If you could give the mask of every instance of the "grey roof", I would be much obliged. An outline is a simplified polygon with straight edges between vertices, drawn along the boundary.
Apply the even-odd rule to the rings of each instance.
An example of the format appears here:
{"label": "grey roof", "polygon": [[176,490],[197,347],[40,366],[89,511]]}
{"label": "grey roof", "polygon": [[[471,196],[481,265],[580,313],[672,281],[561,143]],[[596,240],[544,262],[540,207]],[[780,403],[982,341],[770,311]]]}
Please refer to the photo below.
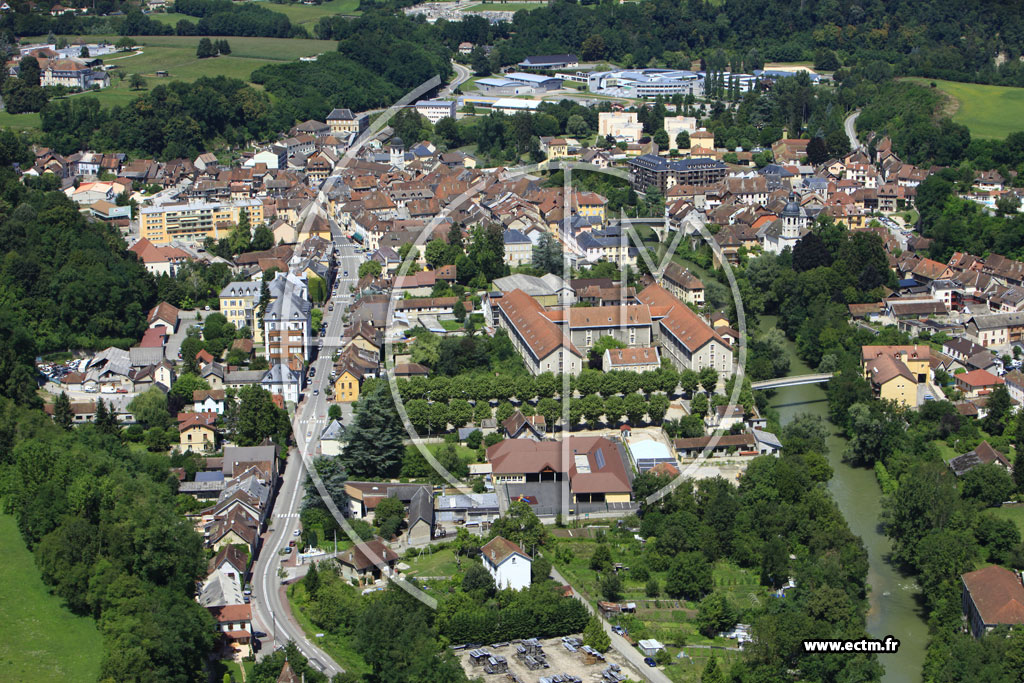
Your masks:
{"label": "grey roof", "polygon": [[163,347],[133,347],[129,349],[129,359],[132,367],[142,367],[159,364],[164,359],[164,355],[165,351]]}
{"label": "grey roof", "polygon": [[226,475],[232,471],[234,463],[256,462],[269,461],[273,462],[277,454],[277,447],[273,445],[267,445],[263,446],[242,447],[238,446],[226,446],[224,449],[224,454],[222,463],[223,467],[223,471]]}
{"label": "grey roof", "polygon": [[300,381],[299,374],[289,368],[283,363],[277,363],[267,370],[260,381],[261,384],[267,385],[290,384],[296,384]]}
{"label": "grey roof", "polygon": [[425,487],[420,487],[414,492],[409,505],[409,509],[408,524],[410,528],[418,521],[421,520],[427,521],[428,525],[433,526],[434,520],[434,510],[432,493]]}
{"label": "grey roof", "polygon": [[472,494],[465,494],[443,495],[438,497],[436,507],[437,511],[462,510],[493,510],[497,511],[499,506],[497,493],[474,493]]}
{"label": "grey roof", "polygon": [[766,444],[775,448],[782,449],[782,444],[776,435],[770,432],[754,429],[753,434],[757,442]]}
{"label": "grey roof", "polygon": [[230,385],[237,384],[250,384],[259,383],[267,372],[260,370],[236,370],[227,372],[224,378],[224,382]]}
{"label": "grey roof", "polygon": [[283,294],[268,306],[264,315],[265,320],[290,319],[308,319],[310,315],[312,307],[311,303],[293,290]]}
{"label": "grey roof", "polygon": [[1024,325],[1024,313],[1016,312],[1014,313],[1003,313],[973,316],[969,322],[973,322],[978,329],[997,329],[1010,326],[1020,325]]}
{"label": "grey roof", "polygon": [[345,432],[345,427],[339,420],[332,420],[323,431],[320,436],[320,440],[340,440],[343,436]]}
{"label": "grey roof", "polygon": [[240,297],[253,296],[255,301],[259,301],[262,282],[250,281],[229,282],[220,292],[220,297],[236,296]]}
{"label": "grey roof", "polygon": [[191,482],[181,482],[178,489],[179,493],[209,493],[222,491],[225,485],[223,478],[219,480],[198,480]]}
{"label": "grey roof", "polygon": [[197,472],[195,476],[195,482],[224,482],[224,476],[223,472],[215,471],[204,471],[202,472]]}
{"label": "grey roof", "polygon": [[231,579],[221,572],[217,571],[208,577],[207,581],[203,584],[198,597],[198,602],[204,607],[218,607],[235,604],[244,604],[244,600],[238,580]]}
{"label": "grey roof", "polygon": [[255,475],[249,475],[233,481],[224,487],[218,497],[218,502],[222,502],[239,492],[256,499],[261,509],[266,505],[270,495],[270,486],[261,483]]}
{"label": "grey roof", "polygon": [[503,234],[503,238],[504,244],[528,244],[532,243],[530,239],[525,234],[518,230],[514,229],[508,229]]}

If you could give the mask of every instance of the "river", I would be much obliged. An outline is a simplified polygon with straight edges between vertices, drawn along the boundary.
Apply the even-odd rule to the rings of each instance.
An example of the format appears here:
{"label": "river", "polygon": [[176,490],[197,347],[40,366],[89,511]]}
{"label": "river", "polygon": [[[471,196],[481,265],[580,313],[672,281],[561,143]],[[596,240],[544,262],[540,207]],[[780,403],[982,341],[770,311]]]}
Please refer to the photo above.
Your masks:
{"label": "river", "polygon": [[[922,617],[915,596],[920,592],[913,576],[905,576],[886,560],[892,546],[879,528],[880,490],[872,470],[852,467],[841,460],[847,441],[835,432],[835,426],[828,422],[833,433],[828,440],[828,459],[835,472],[828,486],[852,531],[863,540],[869,556],[868,578],[870,607],[867,617],[867,631],[872,637],[883,638],[889,634],[901,641],[898,654],[880,654],[880,660],[885,668],[883,683],[919,683],[928,639],[927,625]],[[827,399],[823,385],[803,385],[778,389],[769,404],[778,411],[783,426],[802,412],[819,415],[828,421]],[[790,360],[790,376],[814,372],[797,356],[794,342],[788,342],[787,349]],[[762,327],[776,325],[775,317],[762,316]]]}

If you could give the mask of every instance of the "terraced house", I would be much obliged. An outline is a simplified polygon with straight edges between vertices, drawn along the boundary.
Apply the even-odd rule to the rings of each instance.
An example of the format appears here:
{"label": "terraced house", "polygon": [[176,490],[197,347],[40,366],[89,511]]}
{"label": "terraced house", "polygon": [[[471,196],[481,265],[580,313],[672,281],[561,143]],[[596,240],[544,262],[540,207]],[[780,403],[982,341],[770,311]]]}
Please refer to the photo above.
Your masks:
{"label": "terraced house", "polygon": [[253,331],[255,343],[262,344],[263,338],[261,326],[257,325],[256,316],[259,307],[261,292],[261,282],[246,281],[232,282],[225,286],[219,295],[220,312],[224,314],[228,321],[237,328],[249,327]]}

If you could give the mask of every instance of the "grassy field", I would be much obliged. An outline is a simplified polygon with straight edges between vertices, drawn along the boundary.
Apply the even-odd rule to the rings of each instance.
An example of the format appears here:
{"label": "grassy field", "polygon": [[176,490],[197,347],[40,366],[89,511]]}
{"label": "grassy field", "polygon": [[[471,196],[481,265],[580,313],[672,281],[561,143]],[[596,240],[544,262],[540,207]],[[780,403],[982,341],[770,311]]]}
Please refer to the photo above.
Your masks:
{"label": "grassy field", "polygon": [[1017,526],[1024,537],[1024,504],[1020,504],[1013,506],[1006,506],[999,508],[987,510],[990,514],[996,517],[1013,521]]}
{"label": "grassy field", "polygon": [[[319,5],[305,5],[301,3],[283,4],[276,4],[265,2],[261,4],[269,10],[286,15],[293,24],[306,25],[312,34],[312,27],[321,17],[337,15],[357,16],[362,13],[358,10],[359,0],[330,0]],[[157,13],[149,15],[153,19],[172,26],[182,19],[195,23],[199,18],[177,13]]]}
{"label": "grassy field", "polygon": [[1003,87],[920,78],[910,78],[906,80],[927,86],[934,81],[938,89],[950,96],[955,102],[953,120],[968,127],[974,138],[1001,139],[1013,132],[1024,130],[1024,88]]}
{"label": "grassy field", "polygon": [[448,548],[440,551],[420,556],[414,559],[403,560],[410,566],[409,573],[413,576],[427,577],[446,576],[451,576],[459,572],[454,552]]}
{"label": "grassy field", "polygon": [[0,568],[0,591],[6,598],[0,602],[0,621],[4,626],[4,636],[0,641],[0,677],[10,683],[25,681],[94,681],[98,678],[102,653],[102,639],[92,619],[73,615],[61,603],[60,599],[50,593],[42,581],[31,554],[24,545],[13,517],[3,514],[0,518],[0,554],[3,558]]}
{"label": "grassy field", "polygon": [[[200,38],[181,36],[148,36],[135,38],[142,51],[104,56],[104,63],[119,68],[111,72],[111,86],[100,91],[78,94],[68,97],[95,96],[105,108],[128,104],[144,91],[131,90],[129,86],[130,75],[138,73],[146,78],[147,88],[174,80],[190,82],[202,77],[222,75],[247,81],[253,71],[263,65],[288,61],[336,49],[333,41],[279,39],[244,37],[228,37],[232,54],[199,60],[194,53]],[[39,115],[34,113],[13,115],[0,111],[0,125],[21,129],[39,128]],[[156,71],[168,71],[168,77],[156,77]],[[106,37],[113,41],[117,37]],[[123,80],[118,72],[126,76]]]}

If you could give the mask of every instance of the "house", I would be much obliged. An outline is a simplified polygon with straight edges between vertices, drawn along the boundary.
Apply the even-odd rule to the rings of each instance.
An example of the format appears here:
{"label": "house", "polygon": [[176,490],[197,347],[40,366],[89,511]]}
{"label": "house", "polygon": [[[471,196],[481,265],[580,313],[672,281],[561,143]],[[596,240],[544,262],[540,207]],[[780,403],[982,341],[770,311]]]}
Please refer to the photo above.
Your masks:
{"label": "house", "polygon": [[417,490],[430,487],[425,485],[407,483],[403,484],[376,482],[366,482],[350,481],[345,483],[345,492],[348,499],[348,516],[359,519],[370,519],[373,514],[378,503],[386,497],[399,498],[408,509]]}
{"label": "house", "polygon": [[209,611],[217,623],[217,631],[230,645],[232,649],[238,651],[242,657],[249,654],[252,634],[251,608],[249,604],[235,604],[209,608]]}
{"label": "house", "polygon": [[376,536],[372,540],[359,543],[338,555],[337,559],[342,571],[342,577],[347,581],[356,580],[360,581],[375,582],[386,576],[393,575],[395,565],[399,558],[397,554],[387,546],[380,537]]}
{"label": "house", "polygon": [[407,529],[406,540],[409,545],[426,545],[433,537],[434,525],[435,521],[433,495],[427,487],[420,487],[414,493],[410,502],[407,520]]}
{"label": "house", "polygon": [[497,536],[481,548],[481,555],[484,566],[494,579],[496,586],[501,590],[505,589],[520,590],[530,587],[531,577],[532,557],[514,543],[501,536]]}
{"label": "house", "polygon": [[645,346],[636,348],[618,349],[606,349],[602,357],[602,368],[603,372],[618,371],[641,372],[658,370],[661,366],[661,358],[657,347]]}
{"label": "house", "polygon": [[1005,383],[1003,379],[985,370],[978,369],[965,373],[954,375],[957,388],[961,390],[966,398],[976,398],[982,395],[990,393],[993,389]]}
{"label": "house", "polygon": [[324,456],[336,456],[340,455],[343,449],[343,440],[345,429],[341,422],[337,420],[332,420],[323,431],[320,435],[320,454]]}
{"label": "house", "polygon": [[533,256],[533,243],[528,236],[519,230],[513,229],[508,229],[503,233],[504,253],[504,262],[512,268],[531,264]]}
{"label": "house", "polygon": [[330,129],[331,135],[342,135],[346,136],[354,133],[358,135],[368,128],[369,124],[369,116],[366,114],[354,114],[350,109],[342,108],[335,108],[329,114],[326,121]]}
{"label": "house", "polygon": [[302,385],[301,362],[294,362],[289,364],[281,363],[273,365],[265,373],[260,381],[260,385],[273,395],[280,396],[285,402],[298,403]]}
{"label": "house", "polygon": [[726,434],[719,436],[709,436],[674,439],[673,445],[680,459],[696,459],[707,448],[711,448],[709,455],[713,457],[722,457],[730,455],[738,455],[742,456],[758,454],[756,438],[748,432],[736,435]]}
{"label": "house", "polygon": [[541,415],[524,416],[522,412],[518,409],[500,424],[507,438],[512,439],[516,439],[522,437],[539,441],[545,438],[546,428],[545,418]]}
{"label": "house", "polygon": [[1008,471],[1012,471],[1012,466],[1006,456],[995,449],[986,441],[982,441],[976,448],[964,454],[951,459],[948,464],[950,468],[958,478],[978,465],[983,464],[996,464]]}
{"label": "house", "polygon": [[219,310],[238,330],[246,326],[259,336],[254,340],[258,343],[262,343],[262,328],[257,324],[256,313],[259,308],[262,286],[262,282],[246,281],[228,283],[219,294]]}
{"label": "house", "polygon": [[182,450],[197,452],[211,452],[216,449],[218,438],[218,432],[214,425],[216,413],[186,413],[184,419],[180,419],[178,426],[179,432],[179,442]]}
{"label": "house", "polygon": [[704,287],[702,281],[687,269],[672,261],[664,270],[662,284],[671,294],[684,303],[693,304],[700,306],[704,303]]}
{"label": "house", "polygon": [[638,648],[648,657],[654,657],[661,651],[666,647],[656,639],[645,639],[638,642]]}
{"label": "house", "polygon": [[1024,340],[1024,313],[1019,312],[1003,313],[976,315],[969,318],[964,327],[966,335],[978,343],[985,347],[1001,346]]}
{"label": "house", "polygon": [[147,319],[147,325],[151,328],[159,326],[165,326],[170,333],[176,332],[180,310],[166,302],[161,302],[149,312]]}
{"label": "house", "polygon": [[226,392],[222,389],[212,389],[210,390],[194,390],[193,395],[194,411],[198,413],[215,413],[221,416],[224,412],[226,401]]}
{"label": "house", "polygon": [[962,596],[962,607],[971,632],[975,638],[979,638],[998,625],[1021,626],[1024,622],[1024,587],[1021,576],[1017,572],[995,565],[961,575],[963,589]]}
{"label": "house", "polygon": [[1010,395],[1011,400],[1018,406],[1024,405],[1024,374],[1018,370],[1012,370],[1003,376],[1006,387]]}

